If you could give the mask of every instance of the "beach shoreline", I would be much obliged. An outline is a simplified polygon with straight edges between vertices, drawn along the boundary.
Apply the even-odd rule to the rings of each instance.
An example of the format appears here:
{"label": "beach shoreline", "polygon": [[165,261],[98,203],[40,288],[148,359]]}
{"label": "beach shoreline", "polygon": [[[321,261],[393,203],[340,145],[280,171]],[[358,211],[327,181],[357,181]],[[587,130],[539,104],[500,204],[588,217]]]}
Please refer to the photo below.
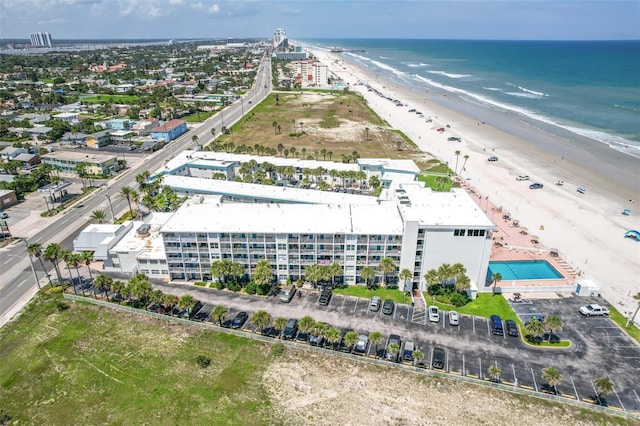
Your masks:
{"label": "beach shoreline", "polygon": [[[373,75],[335,53],[311,49],[314,56],[328,65],[330,72],[347,82],[351,90],[359,92],[379,115],[393,127],[401,130],[424,151],[447,163],[453,169],[458,159],[458,174],[492,203],[507,211],[540,236],[541,243],[548,247],[558,247],[567,261],[585,278],[591,279],[602,285],[601,294],[622,312],[632,312],[637,305],[632,296],[640,290],[640,243],[622,238],[625,231],[638,228],[636,201],[640,198],[638,159],[609,147],[603,143],[576,135],[568,135],[541,124],[533,126],[512,113],[488,112],[485,120],[470,116],[470,112],[458,106],[465,101],[436,91],[423,94]],[[434,121],[430,123],[408,111],[409,107],[417,109]],[[400,107],[384,97],[378,96],[375,91],[409,105]],[[543,190],[531,190],[527,187],[533,182],[544,183]],[[514,179],[519,175],[530,175],[531,181],[519,182]],[[464,155],[470,156],[463,172],[461,165]],[[447,141],[449,136],[462,137],[462,142]],[[624,208],[632,209],[632,216],[621,215]],[[488,162],[487,158],[494,155],[500,158],[498,162]],[[586,188],[586,194],[577,193],[576,187]],[[373,91],[357,82],[367,82]],[[558,180],[564,180],[564,186],[554,185]],[[443,133],[435,130],[445,126]]]}

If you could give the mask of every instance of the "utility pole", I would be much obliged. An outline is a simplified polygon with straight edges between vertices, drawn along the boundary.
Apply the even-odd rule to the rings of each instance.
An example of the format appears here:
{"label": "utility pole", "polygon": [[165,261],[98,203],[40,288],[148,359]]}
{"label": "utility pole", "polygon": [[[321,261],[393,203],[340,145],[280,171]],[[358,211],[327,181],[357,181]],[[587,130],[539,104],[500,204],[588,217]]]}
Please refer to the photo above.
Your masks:
{"label": "utility pole", "polygon": [[116,222],[115,221],[115,217],[111,201],[109,192],[109,188],[106,184],[105,186],[106,192],[106,196],[108,200],[111,214],[112,218],[112,223]]}
{"label": "utility pole", "polygon": [[[30,261],[30,264],[33,275],[39,290],[41,289],[41,287],[39,283],[39,280],[36,273],[32,258],[28,251],[28,243],[26,239],[26,238],[22,240],[25,244],[27,252],[27,255]],[[47,273],[47,271],[44,272]]]}

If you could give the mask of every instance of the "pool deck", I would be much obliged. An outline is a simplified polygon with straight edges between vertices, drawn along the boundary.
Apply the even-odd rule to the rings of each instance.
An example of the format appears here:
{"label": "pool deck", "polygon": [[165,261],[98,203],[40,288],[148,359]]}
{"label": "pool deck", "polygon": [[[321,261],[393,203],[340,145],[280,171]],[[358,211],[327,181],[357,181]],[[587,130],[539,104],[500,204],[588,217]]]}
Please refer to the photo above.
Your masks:
{"label": "pool deck", "polygon": [[549,248],[539,243],[539,239],[535,231],[520,225],[518,219],[507,212],[502,211],[465,181],[461,181],[461,187],[465,188],[480,207],[496,225],[498,229],[493,234],[493,243],[490,261],[541,260],[546,260],[565,278],[557,279],[506,281],[500,281],[497,285],[503,293],[510,293],[514,291],[522,291],[523,286],[537,292],[541,291],[546,287],[566,287],[572,285],[581,273],[578,269],[567,263],[562,257],[562,253],[556,249]]}

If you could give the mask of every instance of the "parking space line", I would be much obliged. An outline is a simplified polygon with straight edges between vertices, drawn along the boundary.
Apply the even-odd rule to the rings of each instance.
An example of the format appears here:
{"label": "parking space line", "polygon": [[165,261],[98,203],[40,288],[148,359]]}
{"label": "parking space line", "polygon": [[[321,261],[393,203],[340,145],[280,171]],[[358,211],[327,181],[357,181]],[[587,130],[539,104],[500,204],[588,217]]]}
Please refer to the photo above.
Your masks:
{"label": "parking space line", "polygon": [[491,336],[491,332],[489,324],[489,323],[490,322],[485,320],[487,327],[488,335]]}
{"label": "parking space line", "polygon": [[354,298],[356,299],[356,301],[353,311],[355,312],[357,309],[357,307],[359,299],[358,297]]}
{"label": "parking space line", "polygon": [[346,302],[348,296],[343,296],[343,301],[341,306],[341,310],[344,306],[345,301]]}
{"label": "parking space line", "polygon": [[[620,399],[618,394],[615,388],[615,386],[613,390],[617,398],[620,404],[620,405],[625,412],[626,410]],[[607,374],[607,376],[611,381],[611,379]]]}
{"label": "parking space line", "polygon": [[533,390],[533,387],[526,385],[521,385],[520,387],[525,389],[532,390]]}
{"label": "parking space line", "polygon": [[[594,384],[593,381],[591,381],[592,387],[596,396],[598,400],[600,400],[599,396],[598,395],[597,389],[596,389]],[[600,402],[601,402],[601,401],[597,401]]]}
{"label": "parking space line", "polygon": [[481,379],[483,378],[482,369],[482,364],[480,356],[479,359],[479,378]]}
{"label": "parking space line", "polygon": [[636,392],[635,389],[632,390],[634,394],[635,395],[637,400],[639,401],[637,402],[640,402],[640,398]]}
{"label": "parking space line", "polygon": [[536,382],[535,375],[533,369],[534,368],[530,368],[536,392],[538,392],[538,387]]}
{"label": "parking space line", "polygon": [[513,364],[511,364],[512,366],[512,370],[514,378],[515,383],[517,383],[517,376],[515,370],[515,368]]}
{"label": "parking space line", "polygon": [[463,352],[462,357],[462,374],[464,377],[465,373],[465,356]]}
{"label": "parking space line", "polygon": [[576,390],[575,384],[571,375],[570,377],[569,375],[572,385],[573,386],[577,401],[578,400],[580,400],[580,398],[578,394],[577,389]]}
{"label": "parking space line", "polygon": [[471,316],[472,320],[473,330],[473,334],[477,333],[476,332],[475,327],[475,316]]}

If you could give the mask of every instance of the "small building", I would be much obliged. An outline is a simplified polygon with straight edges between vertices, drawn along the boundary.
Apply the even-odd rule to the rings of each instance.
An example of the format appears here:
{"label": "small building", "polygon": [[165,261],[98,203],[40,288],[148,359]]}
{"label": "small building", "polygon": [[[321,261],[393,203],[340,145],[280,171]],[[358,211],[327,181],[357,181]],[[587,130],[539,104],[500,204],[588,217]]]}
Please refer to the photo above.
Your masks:
{"label": "small building", "polygon": [[133,128],[134,123],[132,120],[128,119],[111,119],[106,123],[109,128],[116,130],[129,130]]}
{"label": "small building", "polygon": [[156,140],[163,140],[169,142],[176,139],[183,134],[187,132],[187,126],[185,121],[176,119],[174,119],[167,122],[162,125],[155,128],[151,131],[151,137]]}
{"label": "small building", "polygon": [[0,190],[0,209],[4,209],[14,205],[18,202],[16,194],[14,190]]}
{"label": "small building", "polygon": [[135,123],[132,128],[140,136],[145,136],[149,135],[151,131],[155,128],[159,126],[158,120],[154,119],[146,119]]}
{"label": "small building", "polygon": [[111,142],[111,136],[109,130],[104,130],[97,132],[87,136],[86,141],[86,147],[98,149],[105,146],[109,145]]}
{"label": "small building", "polygon": [[89,251],[93,252],[94,259],[104,261],[106,266],[111,263],[109,255],[109,250],[113,247],[126,235],[127,231],[131,229],[133,225],[133,221],[127,221],[121,224],[91,224],[81,231],[77,238],[73,242],[73,247],[75,252]]}
{"label": "small building", "polygon": [[22,163],[25,169],[31,168],[32,167],[38,164],[40,164],[41,160],[39,155],[30,153],[22,153],[15,157],[14,160]]}
{"label": "small building", "polygon": [[9,146],[0,151],[0,158],[5,161],[9,161],[13,160],[18,156],[21,154],[29,153],[28,149],[24,148],[18,148],[11,146]]}
{"label": "small building", "polygon": [[78,121],[79,114],[76,112],[61,112],[63,113],[56,114],[52,116],[52,118],[63,121],[69,123],[77,123]]}
{"label": "small building", "polygon": [[51,165],[58,168],[62,173],[77,174],[76,166],[84,162],[86,173],[92,175],[110,175],[116,173],[119,169],[119,165],[117,160],[117,156],[108,154],[86,154],[81,152],[61,151],[57,151],[43,155],[41,158],[43,163]]}
{"label": "small building", "polygon": [[129,143],[135,134],[135,132],[131,130],[116,130],[110,132],[111,141],[115,143],[122,143],[126,142]]}

